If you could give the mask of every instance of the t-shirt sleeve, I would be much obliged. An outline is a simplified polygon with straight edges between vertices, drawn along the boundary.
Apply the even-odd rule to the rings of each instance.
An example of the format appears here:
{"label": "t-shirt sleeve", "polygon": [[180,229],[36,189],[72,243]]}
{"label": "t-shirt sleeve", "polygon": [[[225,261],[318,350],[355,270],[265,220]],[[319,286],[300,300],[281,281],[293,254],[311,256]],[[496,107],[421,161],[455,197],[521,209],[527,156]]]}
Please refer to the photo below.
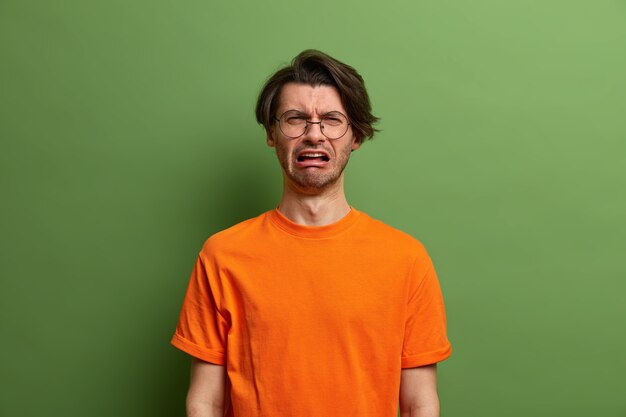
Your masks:
{"label": "t-shirt sleeve", "polygon": [[224,365],[226,360],[226,343],[228,331],[230,327],[229,321],[220,310],[221,299],[221,287],[214,269],[201,253],[198,257],[191,275],[186,294],[175,333],[171,341],[172,345],[199,359],[219,365]]}
{"label": "t-shirt sleeve", "polygon": [[429,257],[426,254],[424,258],[418,258],[413,266],[410,276],[408,301],[401,361],[401,368],[409,368],[427,365],[439,362],[449,357],[452,351],[447,337],[446,326],[446,317],[443,299],[435,269]]}

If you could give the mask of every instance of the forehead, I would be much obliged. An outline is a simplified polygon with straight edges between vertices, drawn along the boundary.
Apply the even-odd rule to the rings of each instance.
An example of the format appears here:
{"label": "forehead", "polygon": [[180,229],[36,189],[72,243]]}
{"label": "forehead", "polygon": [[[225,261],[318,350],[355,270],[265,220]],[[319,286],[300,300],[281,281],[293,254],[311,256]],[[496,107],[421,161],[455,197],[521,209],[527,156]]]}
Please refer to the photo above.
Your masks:
{"label": "forehead", "polygon": [[282,88],[276,113],[280,114],[287,110],[294,109],[303,111],[310,114],[320,114],[327,113],[331,111],[339,111],[345,114],[345,110],[338,92],[335,87],[326,85],[312,86],[307,84],[293,83],[287,83]]}

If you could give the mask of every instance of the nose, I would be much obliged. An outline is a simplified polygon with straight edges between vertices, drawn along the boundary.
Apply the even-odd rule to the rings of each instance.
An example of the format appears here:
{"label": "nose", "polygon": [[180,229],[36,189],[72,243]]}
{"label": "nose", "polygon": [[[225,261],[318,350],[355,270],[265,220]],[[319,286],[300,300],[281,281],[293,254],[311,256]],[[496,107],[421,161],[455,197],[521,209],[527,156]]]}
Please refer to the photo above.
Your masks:
{"label": "nose", "polygon": [[312,142],[322,142],[326,140],[326,138],[322,132],[322,128],[321,121],[313,122],[315,121],[307,121],[307,123],[303,137],[304,140]]}

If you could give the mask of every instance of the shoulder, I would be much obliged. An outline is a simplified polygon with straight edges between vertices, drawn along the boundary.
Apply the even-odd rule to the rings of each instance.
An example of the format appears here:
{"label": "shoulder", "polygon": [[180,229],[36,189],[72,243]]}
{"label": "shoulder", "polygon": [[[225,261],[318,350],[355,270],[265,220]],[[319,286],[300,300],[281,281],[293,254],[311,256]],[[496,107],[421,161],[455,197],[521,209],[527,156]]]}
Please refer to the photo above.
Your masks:
{"label": "shoulder", "polygon": [[412,279],[415,277],[423,277],[428,270],[432,267],[432,261],[425,247],[420,240],[401,230],[387,224],[364,213],[361,213],[362,221],[359,222],[361,229],[359,234],[363,238],[358,242],[362,252],[366,253],[373,259],[378,259],[390,265],[395,265],[396,271],[405,271],[399,275]]}
{"label": "shoulder", "polygon": [[267,211],[255,217],[245,220],[212,235],[205,241],[202,247],[201,254],[207,255],[247,246],[254,242],[254,238],[259,236],[262,232],[263,227],[267,220]]}
{"label": "shoulder", "polygon": [[422,242],[413,236],[401,230],[391,226],[380,220],[374,218],[363,212],[359,212],[362,219],[361,223],[361,227],[364,232],[373,239],[387,246],[393,250],[402,252],[411,257],[428,257],[427,252]]}

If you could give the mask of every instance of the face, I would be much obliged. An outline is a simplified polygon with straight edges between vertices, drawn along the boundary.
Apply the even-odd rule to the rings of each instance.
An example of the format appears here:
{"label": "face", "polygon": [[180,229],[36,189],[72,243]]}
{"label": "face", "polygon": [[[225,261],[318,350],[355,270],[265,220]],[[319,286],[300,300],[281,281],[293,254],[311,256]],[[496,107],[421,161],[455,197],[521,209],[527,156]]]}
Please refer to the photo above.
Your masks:
{"label": "face", "polygon": [[[350,126],[344,136],[338,139],[329,140],[321,132],[319,124],[309,124],[304,134],[298,138],[292,139],[282,133],[276,121],[269,130],[267,141],[268,145],[275,148],[286,181],[304,191],[313,192],[318,192],[338,183],[343,177],[343,171],[348,162],[351,151],[358,149],[359,144]],[[347,114],[341,102],[339,94],[333,86],[312,86],[304,84],[288,83],[282,89],[276,115],[279,116],[288,110],[296,110],[309,116],[308,120],[319,121],[323,115],[336,111]]]}

